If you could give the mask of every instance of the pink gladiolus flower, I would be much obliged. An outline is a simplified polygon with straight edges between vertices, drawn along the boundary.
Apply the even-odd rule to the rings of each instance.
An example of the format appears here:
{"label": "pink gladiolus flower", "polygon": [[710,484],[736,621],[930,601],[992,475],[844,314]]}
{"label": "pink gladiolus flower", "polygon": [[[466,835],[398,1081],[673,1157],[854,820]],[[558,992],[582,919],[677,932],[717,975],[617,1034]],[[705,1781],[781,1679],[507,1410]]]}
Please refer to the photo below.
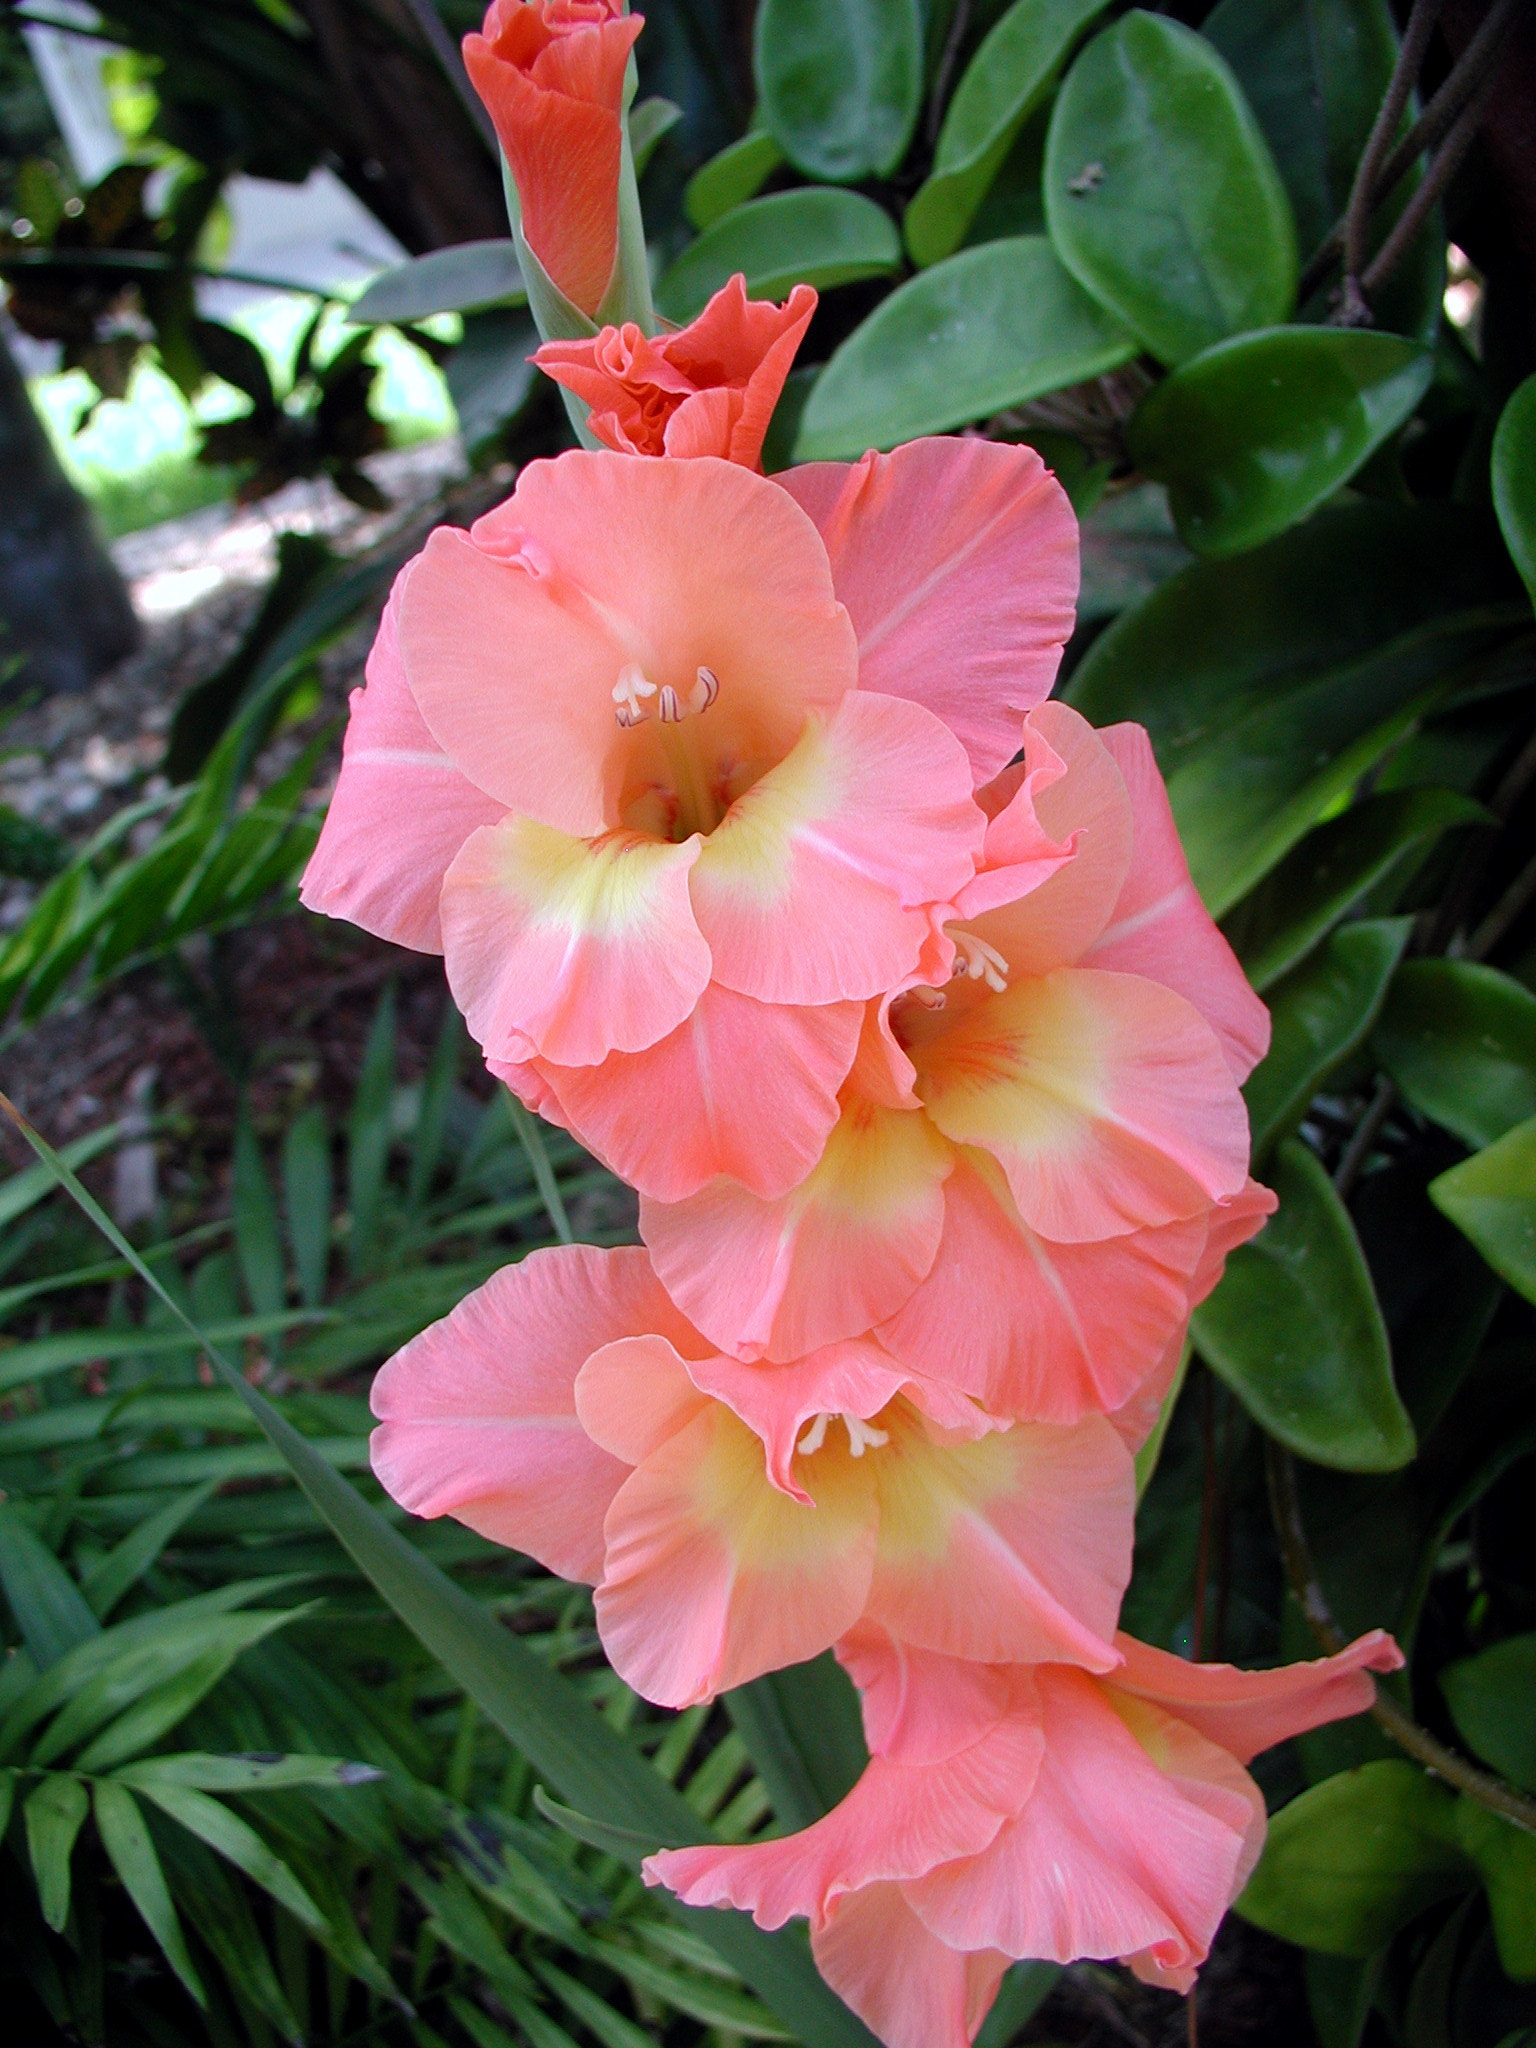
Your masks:
{"label": "pink gladiolus flower", "polygon": [[621,0],[492,0],[481,33],[465,36],[462,50],[471,79],[491,116],[517,188],[524,239],[556,286],[583,314],[595,315],[607,291],[617,257],[624,84],[630,52],[644,24],[642,16],[623,14]]}
{"label": "pink gladiolus flower", "polygon": [[1312,1727],[1366,1709],[1374,1694],[1368,1672],[1396,1670],[1404,1660],[1389,1636],[1375,1630],[1332,1658],[1263,1672],[1192,1664],[1118,1635],[1119,1667],[1102,1676],[1056,1664],[1029,1667],[959,1663],[912,1648],[866,1622],[838,1650],[861,1690],[872,1761],[854,1789],[828,1816],[800,1834],[744,1848],[701,1847],[661,1852],[648,1859],[645,1874],[693,1905],[732,1904],[772,1929],[805,1914],[821,1973],[890,2048],[969,2048],[1009,1959],[1123,1959],[1145,1980],[1188,1991],[1226,1910],[1249,1876],[1265,1838],[1265,1802],[1243,1766],[1256,1752]]}
{"label": "pink gladiolus flower", "polygon": [[859,1059],[841,1090],[841,1117],[812,1173],[775,1199],[724,1177],[682,1202],[643,1201],[640,1226],[665,1286],[703,1331],[742,1357],[782,1358],[872,1327],[898,1358],[946,1357],[946,1377],[994,1410],[1062,1422],[1127,1403],[1218,1277],[1226,1251],[1259,1228],[1274,1199],[1247,1179],[1248,1125],[1239,1085],[1267,1045],[1268,1016],[1195,893],[1145,732],[1129,725],[1096,734],[1076,712],[1051,701],[1028,713],[1024,757],[979,792],[989,818],[983,866],[945,915],[954,973],[941,987],[916,985],[870,1006]]}
{"label": "pink gladiolus flower", "polygon": [[935,914],[974,881],[988,827],[972,793],[1015,749],[1022,711],[1049,690],[1075,597],[1075,530],[1064,495],[1031,450],[933,439],[857,466],[818,525],[779,484],[717,457],[673,462],[577,451],[525,468],[512,498],[465,533],[441,528],[398,580],[349,723],[340,781],[302,891],[305,903],[402,944],[444,951],[451,989],[496,1073],[645,1191],[676,1201],[725,1174],[770,1199],[801,1182],[823,1152],[872,996],[947,973],[953,949]]}
{"label": "pink gladiolus flower", "polygon": [[796,284],[783,307],[749,300],[740,273],[723,287],[694,321],[677,332],[649,338],[636,326],[606,327],[593,339],[549,341],[537,350],[532,360],[589,406],[591,431],[608,447],[627,454],[681,457],[712,455],[760,470],[763,439],[797,351],[817,304],[812,287]]}
{"label": "pink gladiolus flower", "polygon": [[388,1491],[415,1514],[450,1515],[570,1577],[595,1582],[598,1628],[613,1667],[646,1698],[678,1708],[823,1651],[865,1616],[934,1651],[984,1660],[1043,1658],[1104,1671],[1120,1661],[1109,1640],[1129,1571],[1133,1492],[1130,1452],[1100,1416],[1069,1426],[1009,1424],[863,1338],[781,1366],[749,1366],[721,1355],[667,1301],[643,1251],[574,1247],[535,1252],[497,1275],[383,1366],[374,1383],[373,1468]]}

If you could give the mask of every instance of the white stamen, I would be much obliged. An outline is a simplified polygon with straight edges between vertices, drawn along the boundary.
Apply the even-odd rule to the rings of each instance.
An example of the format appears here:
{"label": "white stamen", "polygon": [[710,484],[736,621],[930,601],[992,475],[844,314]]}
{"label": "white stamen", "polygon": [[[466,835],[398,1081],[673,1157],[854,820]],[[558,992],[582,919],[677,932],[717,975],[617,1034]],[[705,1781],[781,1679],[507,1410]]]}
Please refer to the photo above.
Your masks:
{"label": "white stamen", "polygon": [[661,688],[658,699],[658,713],[662,724],[678,724],[687,715],[675,689],[670,684]]}
{"label": "white stamen", "polygon": [[621,671],[611,693],[617,724],[626,728],[638,725],[645,717],[644,700],[657,695],[657,686],[647,678],[638,664],[630,661]]}
{"label": "white stamen", "polygon": [[696,683],[689,697],[690,708],[696,714],[701,714],[713,705],[718,696],[720,687],[718,676],[708,666],[699,665]]}
{"label": "white stamen", "polygon": [[1009,963],[997,949],[973,933],[952,929],[951,934],[958,949],[953,973],[955,979],[982,979],[993,992],[1000,993],[1006,991]]}
{"label": "white stamen", "polygon": [[[839,1415],[848,1433],[850,1453],[855,1459],[862,1457],[866,1449],[884,1447],[889,1441],[888,1433],[873,1427],[861,1418],[843,1411]],[[796,1446],[797,1452],[810,1455],[822,1448],[834,1416],[833,1412],[822,1412],[813,1419]]]}
{"label": "white stamen", "polygon": [[947,1005],[947,998],[942,990],[924,985],[919,985],[905,991],[896,998],[892,1006],[893,1013],[900,1005],[912,1004],[922,1008],[935,1011],[944,1009]]}

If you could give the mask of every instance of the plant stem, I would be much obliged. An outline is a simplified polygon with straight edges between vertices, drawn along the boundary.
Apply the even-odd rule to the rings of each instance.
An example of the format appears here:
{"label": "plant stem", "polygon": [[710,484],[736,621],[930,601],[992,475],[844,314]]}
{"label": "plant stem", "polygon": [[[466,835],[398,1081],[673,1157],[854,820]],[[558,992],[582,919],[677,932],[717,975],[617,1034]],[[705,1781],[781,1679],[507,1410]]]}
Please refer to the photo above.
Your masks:
{"label": "plant stem", "polygon": [[1536,894],[1536,856],[1533,856],[1471,935],[1458,957],[1479,962],[1499,943]]}
{"label": "plant stem", "polygon": [[1364,266],[1369,225],[1374,204],[1376,180],[1422,65],[1443,0],[1415,0],[1394,68],[1356,172],[1344,218],[1343,231],[1345,318],[1350,317],[1351,295],[1359,299],[1358,279]]}
{"label": "plant stem", "polygon": [[1334,1177],[1334,1185],[1341,1201],[1347,1201],[1357,1183],[1379,1134],[1398,1099],[1397,1086],[1385,1075],[1378,1080],[1376,1091],[1350,1140]]}
{"label": "plant stem", "polygon": [[1407,251],[1430,212],[1445,191],[1472,144],[1498,76],[1492,65],[1436,150],[1426,174],[1358,282],[1359,293],[1367,300],[1383,287]]}
{"label": "plant stem", "polygon": [[925,132],[930,151],[936,146],[942,125],[950,83],[970,18],[972,0],[957,0],[947,32],[926,115]]}
{"label": "plant stem", "polygon": [[[1289,1451],[1271,1438],[1266,1457],[1272,1513],[1290,1589],[1321,1648],[1330,1656],[1345,1648],[1345,1638],[1328,1604],[1301,1518],[1294,1461]],[[1456,1754],[1417,1722],[1378,1684],[1372,1715],[1387,1735],[1424,1767],[1475,1802],[1530,1833],[1536,1834],[1536,1802]]]}

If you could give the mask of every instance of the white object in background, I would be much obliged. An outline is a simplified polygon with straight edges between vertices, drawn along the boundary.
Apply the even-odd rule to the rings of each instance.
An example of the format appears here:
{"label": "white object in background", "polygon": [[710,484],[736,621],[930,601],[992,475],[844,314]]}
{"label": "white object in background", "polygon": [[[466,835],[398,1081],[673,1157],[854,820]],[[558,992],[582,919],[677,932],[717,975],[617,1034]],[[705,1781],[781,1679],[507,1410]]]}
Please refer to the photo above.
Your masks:
{"label": "white object in background", "polygon": [[100,21],[95,9],[79,0],[45,0],[45,12],[58,26],[47,26],[38,18],[22,21],[23,35],[81,185],[89,188],[126,156],[124,141],[112,121],[110,101],[102,75],[103,62],[117,47],[70,30],[95,31]]}

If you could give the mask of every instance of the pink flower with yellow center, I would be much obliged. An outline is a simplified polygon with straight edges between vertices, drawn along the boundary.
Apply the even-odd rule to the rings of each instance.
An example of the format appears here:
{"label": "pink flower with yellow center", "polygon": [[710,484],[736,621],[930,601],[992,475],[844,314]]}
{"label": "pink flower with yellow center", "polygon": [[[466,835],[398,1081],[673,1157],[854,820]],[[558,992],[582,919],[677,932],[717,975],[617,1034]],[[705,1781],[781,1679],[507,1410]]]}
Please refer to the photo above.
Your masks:
{"label": "pink flower with yellow center", "polygon": [[1051,1660],[1106,1671],[1120,1661],[1110,1641],[1130,1565],[1133,1476],[1128,1449],[1101,1416],[1071,1426],[1008,1424],[937,1380],[911,1371],[867,1338],[776,1366],[744,1365],[713,1348],[667,1301],[643,1251],[574,1247],[535,1252],[497,1275],[387,1363],[374,1381],[373,1468],[388,1491],[415,1514],[452,1516],[568,1577],[593,1583],[599,1632],[613,1668],[649,1700],[679,1708],[822,1652],[866,1617],[913,1642],[958,1658]]}
{"label": "pink flower with yellow center", "polygon": [[1010,758],[1023,711],[1048,691],[1071,619],[1076,579],[1075,529],[1064,495],[1031,450],[935,439],[856,465],[814,519],[781,484],[713,456],[678,462],[578,451],[525,468],[512,498],[465,533],[441,528],[398,579],[349,722],[340,780],[301,894],[307,904],[401,944],[444,951],[451,990],[495,1071],[647,1193],[679,1200],[724,1174],[769,1198],[805,1179],[834,1125],[870,998],[948,971],[954,948],[936,915],[974,880],[988,826],[972,792]]}
{"label": "pink flower with yellow center", "polygon": [[1269,1018],[1195,893],[1145,732],[1126,725],[1099,734],[1066,705],[1045,703],[1024,720],[1024,756],[978,793],[989,820],[982,866],[941,919],[955,954],[948,979],[921,977],[868,1008],[860,1054],[841,1090],[841,1117],[812,1173],[775,1199],[725,1176],[683,1202],[643,1201],[640,1226],[666,1288],[701,1328],[740,1357],[781,1359],[871,1328],[897,1358],[945,1357],[948,1379],[996,1411],[1062,1421],[1129,1402],[1219,1276],[1226,1252],[1260,1227],[1274,1200],[1247,1178],[1248,1124],[1239,1084],[1266,1047]]}
{"label": "pink flower with yellow center", "polygon": [[750,1911],[765,1929],[808,1916],[817,1964],[828,1981],[889,2048],[969,2048],[1011,1959],[1121,1959],[1143,1980],[1189,1991],[1222,1917],[1256,1863],[1266,1830],[1264,1798],[1243,1766],[1258,1752],[1300,1732],[1366,1709],[1375,1695],[1369,1673],[1400,1668],[1401,1652],[1378,1630],[1327,1660],[1257,1672],[1189,1663],[1119,1634],[1117,1666],[1099,1675],[1060,1664],[989,1665],[936,1656],[865,1622],[838,1649],[861,1691],[871,1762],[850,1795],[804,1832],[757,1845],[674,1849],[650,1856],[645,1873],[693,1906],[728,1905]]}

